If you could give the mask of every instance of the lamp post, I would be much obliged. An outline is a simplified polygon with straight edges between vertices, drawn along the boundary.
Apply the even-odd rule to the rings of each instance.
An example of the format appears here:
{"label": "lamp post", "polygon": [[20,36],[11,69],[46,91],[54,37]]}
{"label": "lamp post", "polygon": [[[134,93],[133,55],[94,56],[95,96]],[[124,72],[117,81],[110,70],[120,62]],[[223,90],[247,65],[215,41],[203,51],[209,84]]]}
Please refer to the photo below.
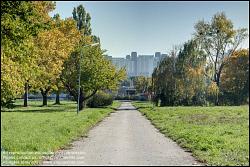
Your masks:
{"label": "lamp post", "polygon": [[81,70],[81,66],[82,52],[83,52],[82,49],[89,46],[94,46],[100,44],[98,43],[94,43],[92,44],[83,46],[83,47],[80,51],[79,67],[79,71],[78,82],[78,95],[77,110],[77,115],[79,112],[80,98],[80,84]]}

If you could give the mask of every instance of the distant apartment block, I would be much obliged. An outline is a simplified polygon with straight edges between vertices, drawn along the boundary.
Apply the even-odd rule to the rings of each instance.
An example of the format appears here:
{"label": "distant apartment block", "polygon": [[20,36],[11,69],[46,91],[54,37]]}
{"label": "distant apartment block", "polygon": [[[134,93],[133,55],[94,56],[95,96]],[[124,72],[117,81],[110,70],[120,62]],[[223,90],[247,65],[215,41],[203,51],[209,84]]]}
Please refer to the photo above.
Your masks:
{"label": "distant apartment block", "polygon": [[150,77],[153,72],[154,69],[159,63],[163,58],[167,56],[167,54],[161,54],[161,52],[155,52],[155,55],[137,55],[137,52],[131,52],[131,55],[126,55],[126,58],[114,58],[111,56],[107,56],[108,59],[111,60],[114,65],[119,69],[125,67],[127,74],[129,77],[136,76],[145,76]]}

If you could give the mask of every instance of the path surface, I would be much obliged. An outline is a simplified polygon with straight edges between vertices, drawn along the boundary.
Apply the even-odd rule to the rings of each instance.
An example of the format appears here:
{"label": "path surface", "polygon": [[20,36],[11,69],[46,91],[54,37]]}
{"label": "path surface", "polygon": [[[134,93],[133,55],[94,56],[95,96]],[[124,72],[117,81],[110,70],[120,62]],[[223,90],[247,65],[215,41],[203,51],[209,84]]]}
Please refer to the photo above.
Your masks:
{"label": "path surface", "polygon": [[[151,125],[152,124],[132,106],[130,102],[123,102],[121,106],[117,112],[113,113],[108,117],[102,121],[99,125],[95,127],[88,133],[88,137],[72,143],[72,149],[59,151],[56,156],[55,155],[51,161],[44,161],[42,165],[115,165],[162,165],[166,166],[171,165],[189,165],[187,166],[196,165],[200,165],[191,155],[190,153],[186,152],[182,149],[174,142],[167,138]],[[70,162],[67,158],[71,158]]]}

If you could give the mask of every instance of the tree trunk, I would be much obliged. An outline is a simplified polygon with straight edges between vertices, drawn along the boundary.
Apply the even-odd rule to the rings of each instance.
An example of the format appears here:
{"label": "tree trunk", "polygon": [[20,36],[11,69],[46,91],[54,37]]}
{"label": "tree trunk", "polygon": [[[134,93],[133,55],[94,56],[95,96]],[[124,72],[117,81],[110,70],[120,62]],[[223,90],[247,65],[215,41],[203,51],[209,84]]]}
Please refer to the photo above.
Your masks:
{"label": "tree trunk", "polygon": [[[216,76],[216,80],[215,81],[218,88],[220,87],[220,79],[222,70],[225,64],[226,63],[222,63]],[[219,97],[217,94],[215,104],[217,107],[219,104],[219,100],[220,102]]]}
{"label": "tree trunk", "polygon": [[219,106],[219,99],[218,95],[216,95],[215,104],[217,106]]}
{"label": "tree trunk", "polygon": [[84,101],[80,101],[79,107],[79,111],[83,110],[84,108],[84,104],[85,106]]}
{"label": "tree trunk", "polygon": [[45,92],[43,95],[42,93],[43,99],[43,106],[47,106],[47,94]]}
{"label": "tree trunk", "polygon": [[85,106],[85,104],[86,100],[87,100],[96,94],[97,90],[95,90],[89,95],[88,96],[84,96],[84,93],[82,88],[80,88],[80,97],[79,104],[80,102],[79,106],[79,110],[82,110]]}
{"label": "tree trunk", "polygon": [[24,101],[24,107],[27,107],[28,105],[28,82],[25,83],[25,88]]}
{"label": "tree trunk", "polygon": [[45,92],[41,87],[40,89],[43,99],[43,106],[47,106],[47,97],[48,93],[51,88],[52,87],[49,87],[45,89]]}
{"label": "tree trunk", "polygon": [[60,93],[59,89],[56,93],[56,100],[55,104],[60,104]]}
{"label": "tree trunk", "polygon": [[[217,93],[215,101],[215,105],[218,106],[219,104],[219,95]],[[219,89],[219,82],[220,84],[219,80],[220,82],[219,78],[220,80],[219,76],[220,77],[218,73],[216,79],[216,84]]]}

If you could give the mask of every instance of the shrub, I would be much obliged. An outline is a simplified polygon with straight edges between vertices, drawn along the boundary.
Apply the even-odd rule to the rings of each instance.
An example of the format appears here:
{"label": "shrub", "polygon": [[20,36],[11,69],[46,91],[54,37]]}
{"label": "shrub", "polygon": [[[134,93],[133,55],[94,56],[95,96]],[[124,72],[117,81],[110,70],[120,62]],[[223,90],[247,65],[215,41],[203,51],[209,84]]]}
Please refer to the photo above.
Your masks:
{"label": "shrub", "polygon": [[112,95],[107,94],[103,92],[99,92],[93,96],[87,103],[87,106],[91,108],[101,107],[111,105],[113,103],[113,99]]}

